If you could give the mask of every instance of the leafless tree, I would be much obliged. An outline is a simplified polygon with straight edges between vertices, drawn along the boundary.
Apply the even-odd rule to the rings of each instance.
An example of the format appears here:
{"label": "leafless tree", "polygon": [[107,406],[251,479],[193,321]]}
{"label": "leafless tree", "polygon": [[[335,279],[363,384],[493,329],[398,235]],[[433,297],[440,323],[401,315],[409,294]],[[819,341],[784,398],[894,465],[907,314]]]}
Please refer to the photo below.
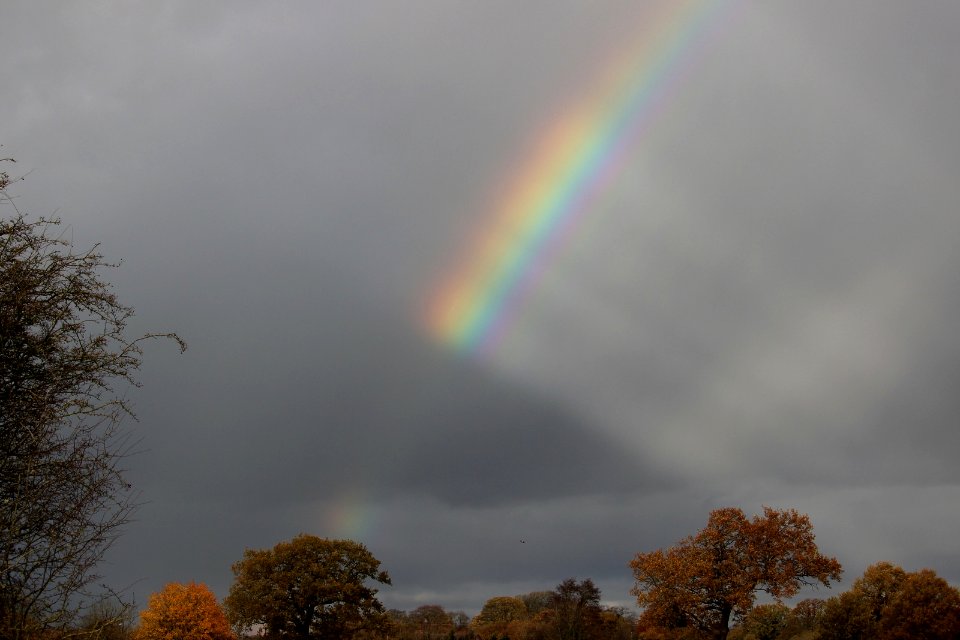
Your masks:
{"label": "leafless tree", "polygon": [[117,265],[106,262],[97,247],[78,252],[61,232],[59,219],[26,219],[8,195],[9,175],[0,172],[0,204],[9,210],[0,212],[0,638],[28,638],[53,629],[76,629],[83,613],[100,597],[96,567],[137,506],[137,495],[124,476],[123,462],[133,449],[129,432],[122,428],[123,419],[134,415],[121,392],[139,385],[134,375],[141,364],[142,341],[163,335],[186,347],[175,334],[149,334],[128,340],[124,332],[134,310],[120,303],[101,272]]}

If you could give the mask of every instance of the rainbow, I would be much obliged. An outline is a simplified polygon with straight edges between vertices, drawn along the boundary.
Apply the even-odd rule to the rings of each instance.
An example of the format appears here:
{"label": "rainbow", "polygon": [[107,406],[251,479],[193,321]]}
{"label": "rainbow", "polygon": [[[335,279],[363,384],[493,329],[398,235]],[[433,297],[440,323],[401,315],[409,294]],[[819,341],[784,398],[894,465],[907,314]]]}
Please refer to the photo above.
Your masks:
{"label": "rainbow", "polygon": [[614,180],[652,120],[661,112],[703,43],[704,35],[719,14],[725,0],[663,0],[655,4],[657,12],[644,18],[643,32],[606,64],[589,98],[564,109],[539,132],[531,153],[510,178],[491,215],[481,226],[464,258],[430,295],[423,315],[428,332],[441,342],[463,352],[473,353],[491,350],[566,234],[587,211],[595,198]]}
{"label": "rainbow", "polygon": [[317,525],[318,530],[323,532],[324,536],[340,539],[349,539],[359,542],[367,543],[371,542],[370,538],[377,532],[376,522],[379,512],[372,504],[372,500],[365,490],[355,487],[344,491],[339,495],[332,496],[324,503]]}

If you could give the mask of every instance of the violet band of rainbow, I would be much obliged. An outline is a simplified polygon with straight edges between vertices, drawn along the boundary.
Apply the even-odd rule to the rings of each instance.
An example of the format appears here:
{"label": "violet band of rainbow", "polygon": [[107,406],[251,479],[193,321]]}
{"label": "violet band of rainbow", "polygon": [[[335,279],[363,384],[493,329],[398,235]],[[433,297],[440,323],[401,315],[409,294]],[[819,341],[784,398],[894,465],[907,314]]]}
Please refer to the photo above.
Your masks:
{"label": "violet band of rainbow", "polygon": [[508,181],[509,185],[453,273],[432,292],[424,315],[427,329],[436,339],[463,353],[491,352],[566,236],[576,227],[579,219],[591,210],[591,204],[621,172],[630,155],[668,104],[685,74],[703,48],[704,37],[728,3],[724,0],[667,0],[657,4],[658,13],[646,16],[636,41],[614,55],[601,71],[586,99],[560,110],[559,114],[543,126],[533,152]]}

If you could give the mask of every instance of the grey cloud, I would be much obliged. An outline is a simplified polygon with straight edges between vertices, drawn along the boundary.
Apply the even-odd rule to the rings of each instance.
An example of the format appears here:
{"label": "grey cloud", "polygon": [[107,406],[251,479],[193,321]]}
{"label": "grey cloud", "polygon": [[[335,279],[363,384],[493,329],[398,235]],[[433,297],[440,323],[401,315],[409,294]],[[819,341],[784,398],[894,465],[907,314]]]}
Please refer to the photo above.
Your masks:
{"label": "grey cloud", "polygon": [[[176,448],[184,437],[192,443],[184,453],[174,454],[189,471],[178,481],[205,487],[207,495],[233,495],[239,507],[309,499],[353,485],[367,486],[375,494],[422,492],[455,503],[504,503],[572,494],[660,487],[667,477],[659,465],[619,450],[602,430],[589,427],[563,404],[517,386],[506,384],[476,364],[443,352],[386,312],[361,301],[340,281],[317,282],[295,266],[256,266],[259,276],[276,269],[279,286],[270,292],[258,292],[256,307],[227,309],[221,320],[207,319],[216,330],[195,336],[198,343],[170,379],[149,381],[177,402],[152,405],[143,420],[171,425],[165,438]],[[222,282],[202,286],[201,297],[223,296],[228,303],[246,306],[248,279],[241,264],[232,272],[235,291]]]}
{"label": "grey cloud", "polygon": [[223,596],[244,546],[266,547],[302,531],[343,533],[330,514],[349,496],[376,520],[361,536],[395,576],[386,601],[408,607],[427,601],[475,611],[487,596],[551,587],[570,575],[595,578],[608,599],[629,602],[627,562],[634,552],[670,544],[702,525],[710,508],[734,503],[754,511],[768,503],[809,512],[826,548],[854,571],[878,559],[928,565],[957,581],[955,537],[958,347],[955,328],[958,140],[957,9],[944,3],[736,3],[616,179],[558,250],[497,351],[484,361],[454,356],[418,326],[418,313],[440,275],[453,266],[546,124],[593,88],[617,44],[640,34],[651,5],[631,2],[417,3],[165,4],[159,7],[16,4],[4,9],[3,156],[15,155],[28,178],[16,188],[21,206],[38,215],[60,210],[81,247],[100,241],[107,257],[125,260],[112,277],[122,298],[138,309],[134,330],[178,330],[192,346],[184,356],[151,344],[135,401],[144,453],[131,460],[131,475],[148,503],[117,549],[107,575],[136,584],[137,599],[169,580],[205,580]]}

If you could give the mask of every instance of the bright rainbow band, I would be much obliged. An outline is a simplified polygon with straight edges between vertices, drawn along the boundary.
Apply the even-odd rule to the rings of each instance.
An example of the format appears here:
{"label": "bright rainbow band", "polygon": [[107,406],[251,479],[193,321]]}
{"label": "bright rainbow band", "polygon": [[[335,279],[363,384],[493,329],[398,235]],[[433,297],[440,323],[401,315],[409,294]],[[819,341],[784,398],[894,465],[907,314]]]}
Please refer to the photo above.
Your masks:
{"label": "bright rainbow band", "polygon": [[462,352],[474,353],[491,350],[564,236],[589,209],[592,202],[616,176],[654,118],[665,106],[704,39],[704,35],[726,3],[722,0],[664,0],[654,3],[656,11],[644,17],[641,33],[627,50],[618,52],[584,101],[564,110],[543,128],[532,153],[515,174],[463,260],[432,294],[425,314],[428,331],[440,341]]}

